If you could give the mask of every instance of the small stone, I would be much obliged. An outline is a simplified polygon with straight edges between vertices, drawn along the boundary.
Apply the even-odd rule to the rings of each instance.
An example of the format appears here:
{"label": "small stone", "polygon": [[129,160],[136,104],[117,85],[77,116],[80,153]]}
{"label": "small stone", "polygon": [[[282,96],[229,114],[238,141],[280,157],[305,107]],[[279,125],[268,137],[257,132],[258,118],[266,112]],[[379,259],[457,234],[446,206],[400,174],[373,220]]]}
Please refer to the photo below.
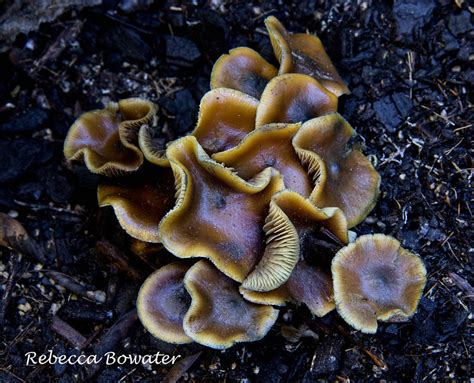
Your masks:
{"label": "small stone", "polygon": [[40,108],[34,107],[26,110],[26,112],[14,116],[8,121],[4,123],[0,124],[0,134],[9,134],[9,135],[35,132],[41,130],[47,123],[49,119],[49,112]]}
{"label": "small stone", "polygon": [[471,17],[469,11],[464,11],[457,15],[452,14],[449,19],[448,23],[448,27],[451,32],[456,36],[465,33],[469,31],[473,28],[472,24],[470,20]]}
{"label": "small stone", "polygon": [[29,302],[25,302],[18,305],[18,308],[20,312],[20,316],[22,313],[24,314],[30,311],[31,311],[32,308]]}
{"label": "small stone", "polygon": [[169,114],[175,117],[172,123],[174,130],[180,133],[184,133],[190,130],[193,126],[195,122],[195,116],[197,112],[198,106],[190,91],[186,89],[175,92],[174,99],[166,97],[160,100],[159,103]]}
{"label": "small stone", "polygon": [[20,215],[19,214],[18,212],[14,210],[10,210],[8,213],[8,215],[12,218],[16,218]]}
{"label": "small stone", "polygon": [[373,106],[378,120],[386,127],[389,132],[395,132],[401,123],[402,121],[399,116],[399,112],[397,109],[390,96],[387,96],[375,102]]}
{"label": "small stone", "polygon": [[166,59],[168,63],[174,65],[184,67],[192,67],[197,61],[201,57],[201,53],[195,43],[185,38],[177,36],[165,36],[166,52]]}
{"label": "small stone", "polygon": [[16,180],[16,179],[25,174],[33,167],[40,165],[50,159],[52,155],[52,151],[45,145],[43,141],[35,139],[18,139],[16,140],[0,140],[0,153],[2,153],[2,160],[0,163],[0,183],[4,183]]}
{"label": "small stone", "polygon": [[392,96],[391,97],[399,113],[402,118],[407,118],[411,113],[413,108],[413,104],[412,101],[407,94],[399,92],[392,94]]}
{"label": "small stone", "polygon": [[428,23],[436,6],[436,0],[395,0],[393,7],[393,13],[396,21],[398,34],[410,41],[412,41],[414,34],[418,34],[421,28]]}

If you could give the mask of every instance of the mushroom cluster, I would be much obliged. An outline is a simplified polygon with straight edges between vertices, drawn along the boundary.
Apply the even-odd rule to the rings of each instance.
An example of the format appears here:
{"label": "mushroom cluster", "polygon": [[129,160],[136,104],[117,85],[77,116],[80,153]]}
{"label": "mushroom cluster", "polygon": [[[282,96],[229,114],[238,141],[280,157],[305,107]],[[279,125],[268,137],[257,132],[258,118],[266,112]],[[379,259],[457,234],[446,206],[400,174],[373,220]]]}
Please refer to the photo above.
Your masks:
{"label": "mushroom cluster", "polygon": [[82,159],[90,171],[105,176],[98,189],[99,206],[111,206],[121,226],[131,237],[144,243],[159,243],[181,261],[166,265],[149,276],[140,290],[137,302],[139,316],[146,329],[155,337],[173,343],[197,342],[213,348],[227,348],[237,342],[255,341],[265,336],[277,319],[278,311],[275,307],[288,303],[305,304],[313,315],[322,316],[334,309],[353,327],[367,333],[376,333],[377,320],[405,320],[414,314],[426,281],[426,271],[420,258],[404,249],[395,238],[379,234],[362,236],[350,243],[348,230],[364,220],[375,205],[379,192],[380,176],[361,150],[355,131],[337,111],[338,97],[349,92],[317,37],[309,34],[289,33],[273,15],[265,20],[273,49],[279,65],[278,69],[252,49],[241,47],[221,56],[214,65],[211,76],[211,90],[202,97],[196,126],[193,132],[164,146],[155,139],[157,106],[147,100],[132,98],[109,104],[105,109],[85,113],[71,126],[63,151],[68,160]]}

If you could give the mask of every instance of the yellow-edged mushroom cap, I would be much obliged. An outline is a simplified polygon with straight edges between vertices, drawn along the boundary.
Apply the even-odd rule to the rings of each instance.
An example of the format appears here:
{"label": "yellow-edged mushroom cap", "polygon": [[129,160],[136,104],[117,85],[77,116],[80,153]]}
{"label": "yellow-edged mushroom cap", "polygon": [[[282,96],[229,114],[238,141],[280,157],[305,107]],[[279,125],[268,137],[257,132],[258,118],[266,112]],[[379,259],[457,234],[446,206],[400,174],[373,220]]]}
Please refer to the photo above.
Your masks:
{"label": "yellow-edged mushroom cap", "polygon": [[306,74],[318,80],[326,88],[337,96],[350,93],[347,86],[338,73],[331,60],[327,54],[319,38],[315,35],[299,33],[292,33],[288,32],[278,19],[273,16],[269,16],[265,22],[275,54],[280,62],[280,67],[279,74],[292,73],[301,73]]}
{"label": "yellow-edged mushroom cap", "polygon": [[265,227],[267,238],[267,245],[264,255],[256,267],[243,282],[241,291],[247,299],[259,303],[280,304],[285,301],[291,301],[306,304],[315,315],[322,316],[334,307],[332,296],[331,269],[331,260],[335,253],[348,242],[347,222],[342,211],[336,208],[319,209],[296,192],[285,190],[276,194],[272,199],[270,210]]}
{"label": "yellow-edged mushroom cap", "polygon": [[293,144],[302,162],[306,164],[308,170],[313,176],[316,185],[310,198],[317,207],[338,207],[345,213],[349,227],[353,227],[362,221],[369,213],[375,205],[379,192],[380,176],[371,163],[358,147],[352,145],[351,141],[355,135],[354,130],[341,115],[335,113],[313,119],[304,123],[293,139]]}
{"label": "yellow-edged mushroom cap", "polygon": [[151,122],[156,113],[156,106],[149,101],[137,98],[123,99],[116,103],[110,103],[105,109],[87,112],[80,116],[71,127],[65,140],[64,149],[65,157],[69,160],[83,160],[91,172],[111,176],[123,173],[136,171],[143,164],[143,156],[138,146],[138,130],[143,125]]}
{"label": "yellow-edged mushroom cap", "polygon": [[313,188],[312,181],[302,164],[292,145],[292,139],[300,127],[300,124],[269,124],[249,133],[239,145],[229,150],[217,153],[211,157],[217,161],[220,162],[233,169],[244,179],[249,179],[268,167],[272,167],[278,170],[283,177],[286,188],[296,191],[305,196],[309,196]]}
{"label": "yellow-edged mushroom cap", "polygon": [[142,241],[157,243],[161,241],[159,233],[159,224],[161,220],[173,207],[175,203],[175,190],[173,173],[170,168],[166,168],[152,167],[154,168],[144,170],[132,175],[115,180],[107,184],[100,184],[98,190],[98,201],[100,207],[108,206],[112,206],[116,216],[122,228],[131,236]]}
{"label": "yellow-edged mushroom cap", "polygon": [[268,81],[277,75],[278,71],[274,66],[269,63],[257,52],[247,47],[239,47],[229,51],[229,54],[222,55],[215,63],[211,74],[211,88],[227,88],[237,90],[259,99],[264,88]]}
{"label": "yellow-edged mushroom cap", "polygon": [[223,88],[217,88],[206,93],[201,100],[198,120],[196,128],[191,134],[196,137],[201,146],[210,154],[221,151],[227,150],[235,146],[251,131],[255,129],[255,118],[258,104],[258,100],[248,95],[236,90]]}
{"label": "yellow-edged mushroom cap", "polygon": [[191,298],[184,286],[184,277],[189,267],[180,263],[171,263],[157,270],[146,279],[139,292],[137,300],[137,310],[139,318],[145,328],[155,337],[164,341],[177,344],[190,343],[193,341],[185,332],[183,328],[183,323],[184,317],[191,304]]}
{"label": "yellow-edged mushroom cap", "polygon": [[277,319],[278,311],[271,306],[259,305],[244,300],[239,292],[238,283],[227,277],[206,260],[201,260],[191,267],[184,277],[185,286],[192,298],[192,303],[184,318],[183,326],[187,335],[198,343],[217,349],[227,348],[238,342],[250,342],[259,340],[266,335]]}
{"label": "yellow-edged mushroom cap", "polygon": [[341,249],[332,261],[332,272],[334,283],[335,301],[337,306],[337,310],[344,320],[353,327],[365,333],[375,333],[377,329],[377,320],[394,321],[406,319],[412,316],[415,312],[426,282],[426,270],[421,258],[402,248],[397,240],[389,236],[378,234],[361,236],[353,243]]}
{"label": "yellow-edged mushroom cap", "polygon": [[201,257],[209,258],[218,269],[233,279],[241,282],[257,263],[264,249],[264,237],[263,226],[267,209],[272,195],[276,192],[284,188],[283,180],[276,170],[268,168],[247,182],[239,177],[228,168],[210,159],[194,137],[188,136],[173,142],[167,149],[167,155],[176,179],[177,201],[175,208],[162,220],[160,227],[160,237],[165,247],[172,253],[180,258]]}
{"label": "yellow-edged mushroom cap", "polygon": [[293,123],[304,122],[311,119],[337,110],[338,100],[336,96],[325,88],[316,80],[311,77],[304,74],[284,74],[274,78],[268,83],[263,92],[257,109],[256,122],[257,127],[272,123]]}

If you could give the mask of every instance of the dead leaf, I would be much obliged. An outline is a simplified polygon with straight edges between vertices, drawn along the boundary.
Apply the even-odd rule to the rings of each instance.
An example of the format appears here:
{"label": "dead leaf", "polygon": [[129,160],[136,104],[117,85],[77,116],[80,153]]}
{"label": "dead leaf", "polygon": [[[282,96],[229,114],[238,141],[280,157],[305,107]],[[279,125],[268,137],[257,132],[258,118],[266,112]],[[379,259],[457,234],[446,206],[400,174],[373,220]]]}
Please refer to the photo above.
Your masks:
{"label": "dead leaf", "polygon": [[31,238],[26,230],[20,222],[4,213],[0,213],[0,246],[8,248],[12,250],[32,257],[41,263],[45,263],[44,253],[41,247]]}

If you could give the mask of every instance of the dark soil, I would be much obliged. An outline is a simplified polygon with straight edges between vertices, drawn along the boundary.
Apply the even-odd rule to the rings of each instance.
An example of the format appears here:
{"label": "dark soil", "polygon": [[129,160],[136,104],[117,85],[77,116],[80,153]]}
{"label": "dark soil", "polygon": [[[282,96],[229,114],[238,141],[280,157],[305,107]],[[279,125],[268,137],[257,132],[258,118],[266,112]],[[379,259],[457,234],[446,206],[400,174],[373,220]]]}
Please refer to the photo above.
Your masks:
{"label": "dark soil", "polygon": [[[119,354],[150,354],[160,352],[187,357],[203,351],[183,376],[184,381],[274,382],[348,381],[469,381],[472,346],[472,243],[472,139],[473,33],[472,16],[466,2],[443,0],[380,2],[365,1],[339,2],[305,0],[284,6],[282,1],[242,2],[213,1],[214,6],[171,3],[134,9],[134,1],[121,1],[132,8],[120,9],[114,0],[108,0],[101,6],[69,12],[35,32],[18,36],[10,50],[0,55],[0,210],[19,220],[34,239],[47,251],[43,269],[62,272],[96,293],[96,299],[85,298],[54,282],[53,274],[41,273],[36,259],[5,249],[0,249],[0,324],[2,328],[0,348],[0,381],[70,382],[83,380],[112,381],[150,381],[164,378],[170,366],[117,365],[88,368],[62,365],[26,366],[25,352],[71,354],[80,352],[59,334],[67,323],[78,332],[76,341],[87,355],[113,350]],[[372,156],[382,177],[380,202],[364,223],[355,228],[358,234],[380,232],[396,236],[406,248],[422,255],[430,276],[416,316],[404,323],[381,324],[376,335],[370,336],[354,331],[334,312],[323,318],[312,318],[307,308],[283,307],[276,325],[264,340],[219,352],[196,345],[176,347],[150,337],[131,312],[140,282],[169,256],[161,254],[145,261],[132,257],[128,241],[109,209],[97,209],[96,190],[99,179],[79,164],[69,165],[63,158],[62,145],[69,126],[81,112],[100,107],[108,101],[133,96],[145,97],[159,104],[163,139],[170,140],[189,131],[195,122],[200,97],[209,89],[209,76],[214,60],[235,46],[250,46],[274,62],[262,19],[273,13],[291,30],[317,32],[353,94],[342,98],[340,111],[364,138],[365,152]],[[118,262],[104,238],[120,249],[130,266],[124,268]],[[66,45],[56,44],[60,34]]]}

